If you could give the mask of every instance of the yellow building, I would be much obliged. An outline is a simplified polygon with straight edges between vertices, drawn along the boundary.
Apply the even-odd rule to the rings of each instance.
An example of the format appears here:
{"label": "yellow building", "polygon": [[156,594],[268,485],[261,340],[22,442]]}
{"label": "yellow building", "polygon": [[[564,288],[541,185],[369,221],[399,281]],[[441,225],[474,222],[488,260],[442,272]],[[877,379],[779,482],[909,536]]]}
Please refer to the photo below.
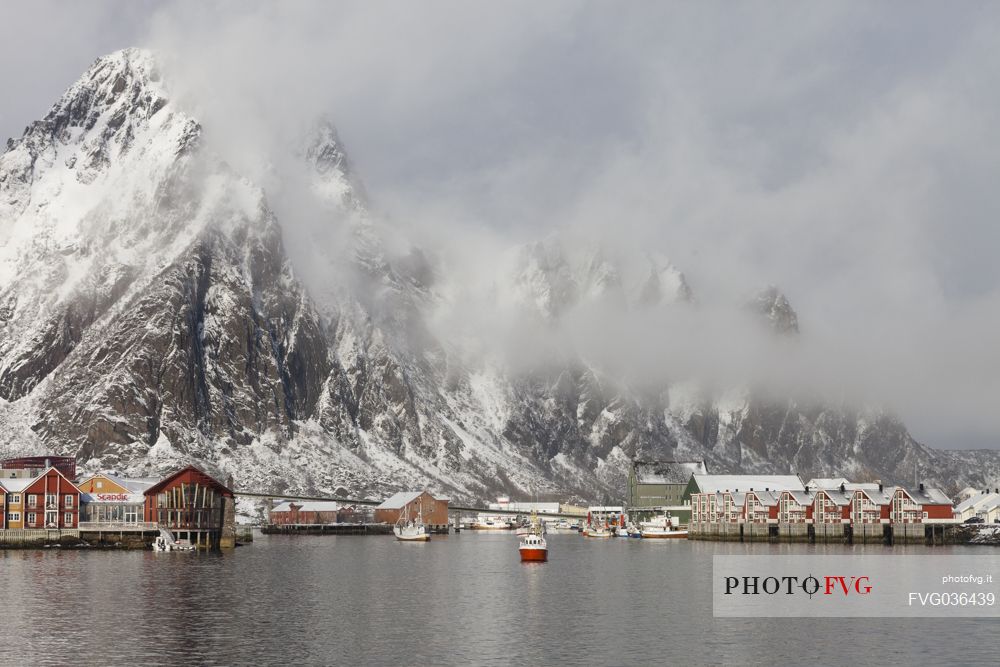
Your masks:
{"label": "yellow building", "polygon": [[92,529],[101,525],[122,524],[133,525],[144,521],[145,490],[158,480],[152,479],[126,479],[109,474],[101,473],[85,478],[76,485],[82,491],[80,520],[83,527]]}
{"label": "yellow building", "polygon": [[118,480],[118,478],[105,474],[98,474],[86,478],[75,485],[81,490],[79,491],[90,494],[125,494],[133,492],[125,484],[125,480]]}
{"label": "yellow building", "polygon": [[4,502],[1,506],[5,507],[5,523],[4,528],[9,529],[22,529],[24,526],[23,490],[35,480],[28,478],[18,478],[16,479],[3,479],[0,483],[5,492]]}

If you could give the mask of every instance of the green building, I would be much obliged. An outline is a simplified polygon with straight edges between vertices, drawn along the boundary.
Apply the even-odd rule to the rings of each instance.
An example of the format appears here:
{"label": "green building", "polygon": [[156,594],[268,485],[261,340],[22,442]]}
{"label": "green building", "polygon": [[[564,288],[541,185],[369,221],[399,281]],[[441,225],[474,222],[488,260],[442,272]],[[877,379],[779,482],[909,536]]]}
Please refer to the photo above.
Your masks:
{"label": "green building", "polygon": [[687,489],[694,474],[707,474],[707,468],[704,460],[692,461],[648,461],[634,460],[629,471],[627,498],[628,510],[634,520],[642,520],[655,513],[669,512],[673,516],[678,516],[682,523],[687,523],[690,517],[690,494]]}

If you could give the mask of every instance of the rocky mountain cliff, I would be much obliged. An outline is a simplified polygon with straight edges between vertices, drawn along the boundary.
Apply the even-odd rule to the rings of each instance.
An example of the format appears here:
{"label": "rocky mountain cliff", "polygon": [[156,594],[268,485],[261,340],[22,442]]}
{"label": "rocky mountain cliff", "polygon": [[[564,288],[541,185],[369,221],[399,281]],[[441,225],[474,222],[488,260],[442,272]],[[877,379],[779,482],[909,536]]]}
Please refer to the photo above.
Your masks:
{"label": "rocky mountain cliff", "polygon": [[[714,471],[765,471],[910,481],[916,466],[923,478],[953,489],[1000,476],[1000,459],[995,452],[943,452],[916,443],[899,420],[875,410],[762,399],[753,390],[713,392],[670,382],[631,382],[569,347],[543,348],[526,368],[499,354],[476,354],[468,341],[430,324],[448,296],[446,267],[369,217],[365,196],[332,124],[320,122],[292,152],[304,168],[286,176],[311,199],[314,223],[304,238],[290,236],[265,190],[233,169],[209,144],[198,121],[174,104],[152,54],[131,48],[99,59],[41,121],[33,123],[0,155],[0,453],[74,453],[83,467],[147,476],[189,460],[235,478],[239,488],[378,495],[423,483],[463,500],[551,491],[586,499],[620,499],[629,458],[705,458]],[[581,250],[552,237],[513,250],[491,297],[516,304],[520,315],[544,332],[594,304],[609,311],[693,307],[693,292],[682,273],[655,252],[620,257],[597,246]],[[798,318],[785,296],[769,287],[749,304],[781,335],[798,336]]]}

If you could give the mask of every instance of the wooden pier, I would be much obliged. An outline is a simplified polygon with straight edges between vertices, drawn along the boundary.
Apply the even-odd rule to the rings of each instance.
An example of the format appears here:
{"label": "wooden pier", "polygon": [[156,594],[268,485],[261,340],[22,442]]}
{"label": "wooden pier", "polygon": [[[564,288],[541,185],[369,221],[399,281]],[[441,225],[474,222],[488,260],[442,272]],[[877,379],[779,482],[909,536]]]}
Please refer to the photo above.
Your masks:
{"label": "wooden pier", "polygon": [[688,526],[688,538],[694,540],[748,542],[786,542],[895,545],[900,544],[915,544],[936,545],[965,543],[969,541],[968,531],[961,530],[961,524],[947,523],[920,523],[898,524],[879,523],[854,525],[842,523],[773,523],[736,522],[695,522]]}
{"label": "wooden pier", "polygon": [[388,524],[367,523],[363,524],[345,523],[333,524],[304,524],[268,525],[261,528],[262,534],[275,535],[381,535],[392,534],[392,526]]}

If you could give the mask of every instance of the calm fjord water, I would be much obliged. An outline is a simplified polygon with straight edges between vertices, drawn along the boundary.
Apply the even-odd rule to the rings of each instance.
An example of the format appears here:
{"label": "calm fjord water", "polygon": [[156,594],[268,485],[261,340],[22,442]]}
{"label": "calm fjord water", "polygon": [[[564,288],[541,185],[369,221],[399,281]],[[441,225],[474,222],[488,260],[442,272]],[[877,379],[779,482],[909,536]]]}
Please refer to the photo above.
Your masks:
{"label": "calm fjord water", "polygon": [[[886,553],[885,548],[799,545],[750,545],[680,541],[588,540],[574,535],[550,535],[550,563],[520,564],[513,535],[463,533],[418,544],[371,536],[306,537],[262,536],[251,546],[223,554],[155,554],[150,552],[0,551],[0,614],[5,641],[0,646],[0,665],[178,664],[439,665],[494,664],[542,665],[757,664],[997,664],[1000,639],[996,620],[888,619],[713,619],[710,558],[717,553]],[[924,547],[896,548],[891,554],[924,553]],[[970,552],[969,547],[937,548],[933,553]]]}

